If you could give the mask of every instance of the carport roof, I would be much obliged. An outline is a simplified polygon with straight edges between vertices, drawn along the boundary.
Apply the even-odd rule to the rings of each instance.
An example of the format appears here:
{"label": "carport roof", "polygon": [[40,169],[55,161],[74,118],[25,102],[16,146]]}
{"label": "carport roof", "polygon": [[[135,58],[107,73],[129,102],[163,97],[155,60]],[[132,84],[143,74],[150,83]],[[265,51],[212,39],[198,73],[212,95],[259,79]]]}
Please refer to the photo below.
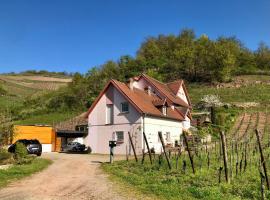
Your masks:
{"label": "carport roof", "polygon": [[62,131],[71,132],[76,132],[76,126],[83,125],[88,125],[88,122],[86,118],[85,119],[85,114],[87,113],[84,113],[80,114],[80,115],[65,121],[59,123],[54,126],[54,127],[57,133],[58,132],[64,132]]}

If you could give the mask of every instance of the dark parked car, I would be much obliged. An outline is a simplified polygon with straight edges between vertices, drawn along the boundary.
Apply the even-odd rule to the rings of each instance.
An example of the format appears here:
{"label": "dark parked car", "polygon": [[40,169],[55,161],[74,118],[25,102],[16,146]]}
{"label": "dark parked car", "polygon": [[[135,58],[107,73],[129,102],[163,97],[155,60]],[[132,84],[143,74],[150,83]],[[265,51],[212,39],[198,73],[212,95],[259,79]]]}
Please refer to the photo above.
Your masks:
{"label": "dark parked car", "polygon": [[12,153],[15,153],[16,145],[19,143],[23,144],[26,147],[28,154],[34,154],[38,156],[41,156],[42,152],[42,146],[39,141],[35,139],[36,140],[30,140],[22,139],[17,141],[8,148],[8,151]]}
{"label": "dark parked car", "polygon": [[64,148],[63,146],[63,151],[66,152],[84,152],[86,150],[86,146],[83,144],[78,143],[80,142],[72,142],[68,143]]}

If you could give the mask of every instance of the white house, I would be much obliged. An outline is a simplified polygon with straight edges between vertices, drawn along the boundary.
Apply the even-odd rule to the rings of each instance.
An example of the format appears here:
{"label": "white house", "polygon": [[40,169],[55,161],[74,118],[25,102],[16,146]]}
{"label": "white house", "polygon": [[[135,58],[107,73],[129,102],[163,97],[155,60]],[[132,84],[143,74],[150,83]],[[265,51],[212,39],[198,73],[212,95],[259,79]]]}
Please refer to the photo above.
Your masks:
{"label": "white house", "polygon": [[143,132],[145,133],[150,147],[159,152],[161,148],[161,142],[159,141],[158,132],[162,133],[165,143],[173,145],[180,140],[180,136],[183,129],[187,129],[190,127],[191,113],[191,103],[185,86],[183,80],[180,80],[165,84],[158,81],[144,74],[141,75],[130,79],[129,83],[123,83],[116,80],[109,81],[92,105],[87,113],[89,130],[88,135],[85,139],[85,144],[91,146],[93,153],[109,154],[109,147],[108,145],[110,140],[117,140],[117,145],[115,148],[115,154],[123,154],[132,152],[128,135],[128,131],[132,135],[132,139],[135,145],[136,151],[140,155],[143,149],[147,149],[143,137]]}

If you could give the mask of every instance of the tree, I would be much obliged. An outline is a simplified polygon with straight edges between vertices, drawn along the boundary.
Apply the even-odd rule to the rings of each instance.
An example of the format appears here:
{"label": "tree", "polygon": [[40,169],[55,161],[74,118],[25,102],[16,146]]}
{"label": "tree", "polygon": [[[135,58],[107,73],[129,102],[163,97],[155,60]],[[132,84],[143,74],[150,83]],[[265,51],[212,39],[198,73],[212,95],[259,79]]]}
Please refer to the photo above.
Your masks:
{"label": "tree", "polygon": [[261,69],[265,69],[263,70],[270,69],[270,49],[265,43],[261,42],[259,45],[259,46],[256,52],[255,51],[256,59],[256,63],[258,68]]}
{"label": "tree", "polygon": [[10,113],[8,112],[1,112],[0,115],[0,148],[4,145],[9,143],[9,140],[12,139],[14,133],[13,126],[12,118]]}

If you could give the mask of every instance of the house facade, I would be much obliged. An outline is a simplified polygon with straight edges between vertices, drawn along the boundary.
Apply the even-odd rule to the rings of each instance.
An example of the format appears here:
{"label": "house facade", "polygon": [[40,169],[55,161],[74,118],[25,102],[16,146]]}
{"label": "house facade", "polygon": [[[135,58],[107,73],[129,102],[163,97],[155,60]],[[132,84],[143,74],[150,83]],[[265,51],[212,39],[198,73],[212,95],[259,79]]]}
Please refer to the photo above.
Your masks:
{"label": "house facade", "polygon": [[158,132],[162,133],[165,143],[172,146],[180,142],[180,136],[183,130],[190,128],[191,112],[191,104],[184,82],[181,80],[165,84],[158,81],[144,74],[130,79],[128,83],[123,83],[116,80],[109,81],[90,108],[87,114],[88,120],[88,134],[84,140],[84,143],[92,148],[93,153],[109,154],[109,141],[114,139],[117,143],[115,150],[115,154],[120,154],[133,153],[130,145],[128,131],[132,138],[137,154],[141,154],[143,149],[146,149],[146,145],[143,139],[143,132],[145,132],[150,148],[154,148],[155,152],[160,152],[161,148],[161,143],[158,136]]}

